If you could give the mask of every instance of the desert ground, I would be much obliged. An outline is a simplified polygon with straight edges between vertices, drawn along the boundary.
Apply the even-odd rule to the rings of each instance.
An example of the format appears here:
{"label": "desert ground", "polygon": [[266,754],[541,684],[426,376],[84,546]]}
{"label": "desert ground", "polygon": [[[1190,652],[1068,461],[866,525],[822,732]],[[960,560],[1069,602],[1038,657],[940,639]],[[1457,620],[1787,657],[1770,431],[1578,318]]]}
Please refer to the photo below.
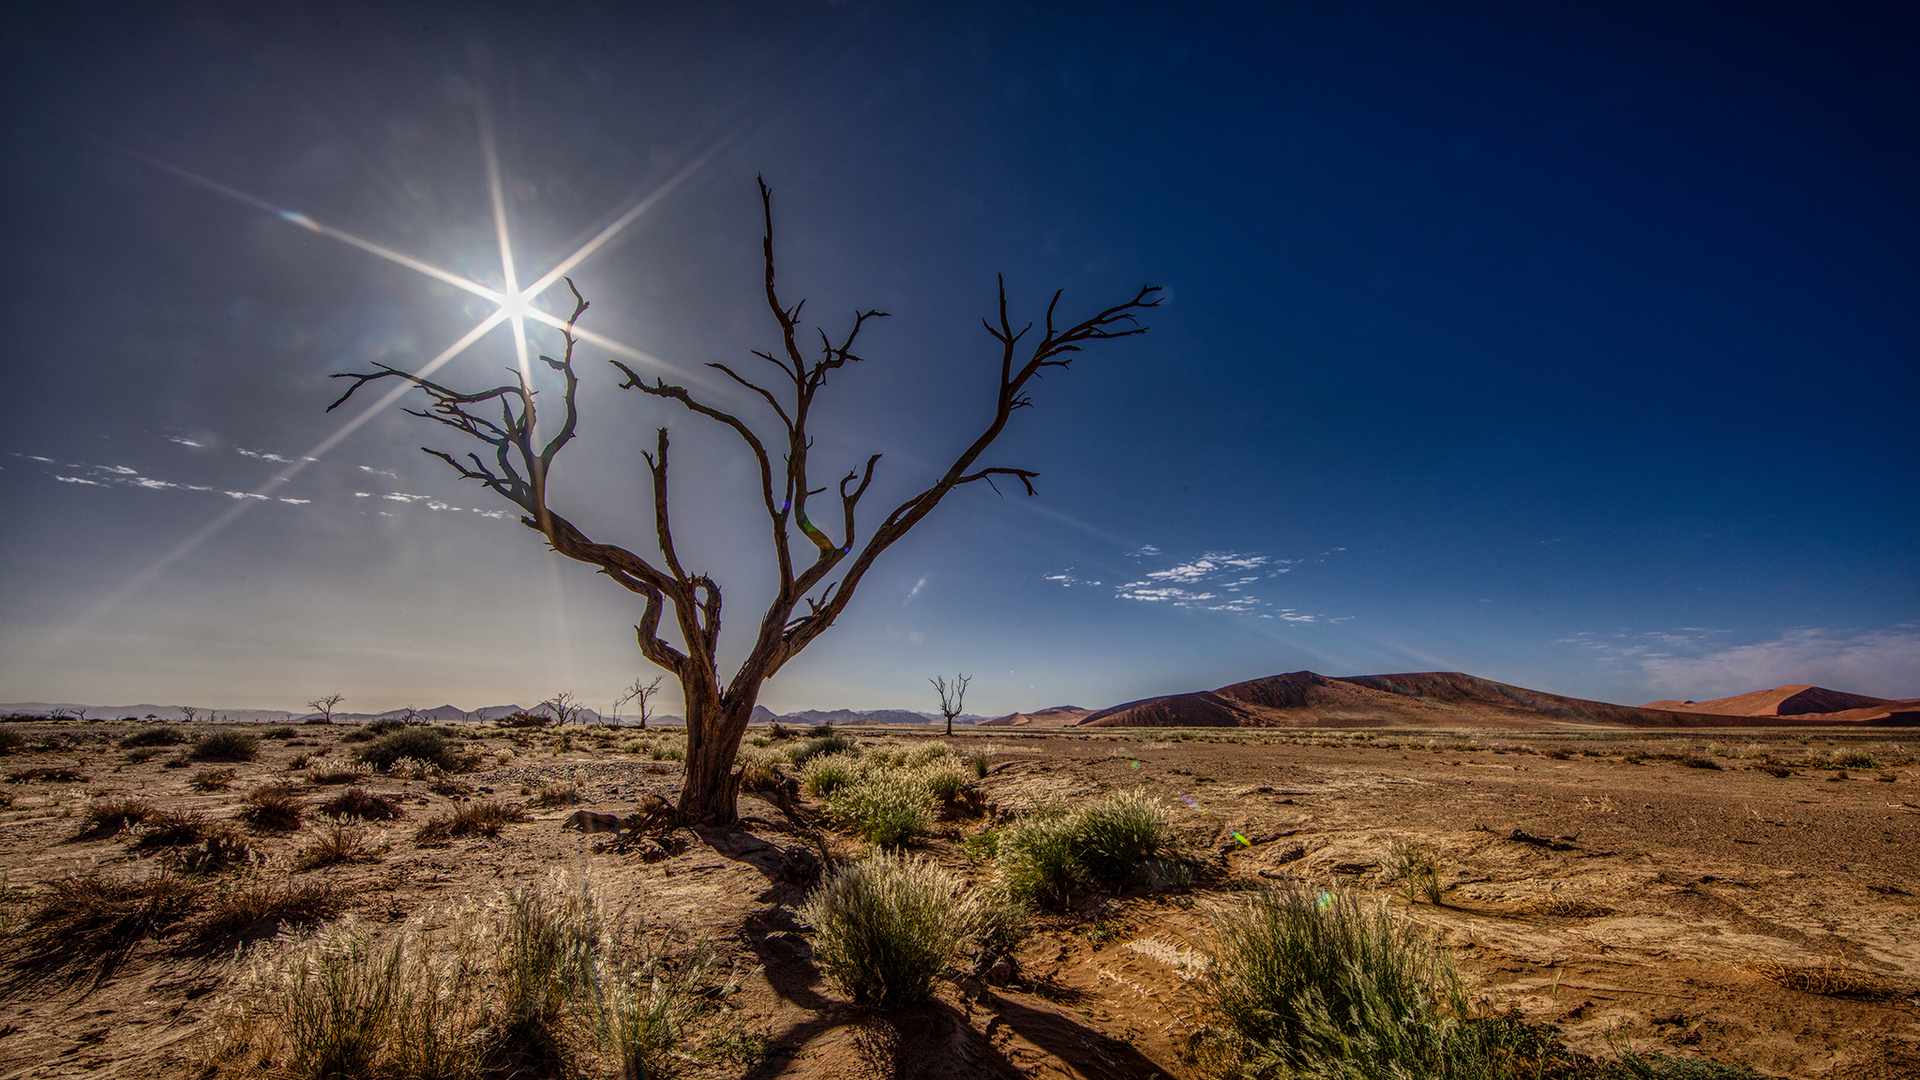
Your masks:
{"label": "desert ground", "polygon": [[[357,725],[220,725],[258,739],[251,761],[189,761],[192,744],[127,746],[150,723],[0,723],[12,746],[0,759],[0,961],[0,1077],[171,1077],[210,1073],[221,1034],[256,987],[260,960],[307,930],[280,916],[195,929],[192,911],[155,926],[122,954],[72,965],[26,953],[56,887],[80,874],[143,880],[171,860],[212,895],[248,882],[325,884],[329,898],[311,917],[393,933],[449,926],[459,911],[559,873],[581,879],[635,931],[663,944],[705,941],[733,977],[696,1018],[675,1057],[679,1074],[697,1077],[1201,1077],[1193,1048],[1210,1023],[1206,970],[1216,922],[1267,882],[1350,888],[1424,929],[1451,956],[1484,1006],[1557,1026],[1570,1048],[1597,1055],[1652,1051],[1748,1067],[1764,1076],[1890,1078],[1920,1076],[1920,731],[1793,728],[1664,733],[1605,731],[964,730],[947,740],[963,753],[985,752],[987,774],[912,849],[974,884],[995,873],[974,838],[1034,805],[1139,789],[1164,805],[1191,879],[1141,880],[1036,914],[1013,963],[974,975],[957,966],[930,1005],[877,1016],[855,1012],[816,969],[797,909],[822,868],[867,846],[835,826],[815,799],[742,794],[740,829],[671,830],[633,843],[561,828],[576,809],[627,814],[647,792],[672,798],[680,781],[671,732],[508,730],[473,724],[449,737],[474,758],[459,774],[353,767]],[[247,853],[230,867],[190,872],[179,851],[148,840],[156,821],[106,822],[92,807],[136,799],[146,812],[232,822]],[[300,870],[328,823],[320,808],[353,787],[387,800],[400,817],[358,822],[353,859]],[[490,835],[420,836],[424,822],[491,801],[525,811]],[[1393,875],[1395,844],[1428,850],[1438,866],[1439,902],[1410,894]],[[846,730],[870,751],[933,741],[936,733],[893,727]],[[248,794],[277,783],[296,820],[249,812]],[[767,753],[784,743],[755,727]]]}

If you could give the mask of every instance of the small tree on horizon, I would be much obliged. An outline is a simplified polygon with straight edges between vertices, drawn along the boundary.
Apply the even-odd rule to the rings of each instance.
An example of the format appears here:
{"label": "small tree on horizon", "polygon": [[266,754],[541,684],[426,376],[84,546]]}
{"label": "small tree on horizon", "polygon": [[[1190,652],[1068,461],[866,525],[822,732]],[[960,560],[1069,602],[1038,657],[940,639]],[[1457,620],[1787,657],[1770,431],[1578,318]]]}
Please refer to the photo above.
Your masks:
{"label": "small tree on horizon", "polygon": [[639,713],[639,728],[644,730],[650,715],[650,702],[657,693],[663,680],[663,676],[657,676],[650,682],[638,678],[615,699],[612,710],[612,722],[618,725],[618,709],[629,701],[637,702]]}
{"label": "small tree on horizon", "polygon": [[320,723],[329,724],[333,723],[333,712],[345,698],[341,693],[333,693],[309,702],[309,707],[321,714]]}
{"label": "small tree on horizon", "polygon": [[[864,358],[855,352],[858,335],[879,310],[857,311],[849,330],[837,340],[818,327],[818,351],[811,359],[802,349],[801,303],[786,307],[776,289],[770,189],[761,181],[765,299],[780,331],[780,352],[754,352],[773,372],[759,383],[721,362],[708,365],[765,403],[777,421],[766,439],[744,420],[658,378],[650,383],[616,359],[620,387],[679,404],[738,435],[758,464],[761,503],[769,521],[777,584],[743,660],[724,682],[718,659],[722,589],[707,573],[683,561],[668,510],[668,429],[659,428],[654,451],[643,454],[651,479],[656,557],[594,540],[549,505],[550,473],[558,454],[576,435],[575,325],[589,305],[569,278],[576,305],[564,330],[565,355],[539,358],[562,380],[559,421],[536,424],[535,391],[526,372],[516,372],[513,383],[467,393],[381,363],[368,373],[335,373],[354,382],[329,408],[331,412],[367,384],[394,377],[425,392],[430,406],[407,412],[450,427],[490,448],[489,458],[422,449],[521,508],[524,523],[561,555],[591,565],[645,601],[636,634],[641,654],[675,678],[681,686],[687,725],[686,765],[677,812],[682,823],[734,823],[740,776],[733,766],[763,683],[833,625],[878,557],[928,516],[956,487],[1015,479],[1032,495],[1035,470],[978,464],[1017,410],[1032,406],[1028,386],[1047,369],[1067,368],[1087,344],[1144,333],[1135,313],[1158,305],[1158,286],[1144,286],[1131,298],[1064,328],[1053,321],[1063,290],[1053,293],[1040,337],[1028,340],[1035,324],[1013,327],[1001,277],[997,320],[983,322],[999,348],[999,375],[989,422],[932,483],[893,508],[859,544],[856,513],[876,474],[877,452],[832,484],[816,482],[809,423],[816,395],[834,371]],[[668,607],[678,645],[660,635]],[[809,501],[831,491],[825,506],[815,511]]]}
{"label": "small tree on horizon", "polygon": [[964,674],[957,674],[956,678],[950,685],[943,676],[930,677],[929,682],[936,688],[940,701],[940,709],[946,721],[945,735],[951,736],[954,719],[962,712],[964,695],[972,677]]}

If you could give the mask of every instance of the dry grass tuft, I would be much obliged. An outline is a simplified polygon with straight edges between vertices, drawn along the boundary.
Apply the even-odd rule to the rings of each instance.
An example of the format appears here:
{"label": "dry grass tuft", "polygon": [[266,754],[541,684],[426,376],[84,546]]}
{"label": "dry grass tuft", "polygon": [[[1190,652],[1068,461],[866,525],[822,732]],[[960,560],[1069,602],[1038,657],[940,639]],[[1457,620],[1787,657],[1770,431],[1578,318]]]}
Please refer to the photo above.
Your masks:
{"label": "dry grass tuft", "polygon": [[382,849],[371,843],[364,828],[335,824],[322,831],[311,843],[295,854],[293,866],[297,870],[309,870],[344,864],[379,861]]}
{"label": "dry grass tuft", "polygon": [[332,818],[380,821],[393,820],[403,816],[403,810],[398,800],[392,797],[373,794],[355,786],[334,798],[320,804],[317,809],[321,815]]}
{"label": "dry grass tuft", "polygon": [[497,837],[503,825],[527,821],[528,817],[524,807],[499,801],[485,801],[458,807],[449,813],[435,816],[422,824],[415,834],[416,843],[427,845],[446,843],[454,838],[470,836]]}
{"label": "dry grass tuft", "polygon": [[1763,977],[1789,989],[1823,996],[1866,998],[1893,996],[1895,992],[1875,975],[1849,967],[1837,960],[1824,960],[1814,965],[1790,965],[1766,961],[1754,966]]}
{"label": "dry grass tuft", "polygon": [[542,808],[549,808],[578,804],[581,800],[580,790],[576,784],[556,782],[545,785],[532,796],[532,805]]}
{"label": "dry grass tuft", "polygon": [[132,847],[137,854],[161,853],[169,866],[194,873],[214,873],[255,862],[255,853],[232,823],[210,820],[197,813],[187,812],[156,811],[147,816]]}
{"label": "dry grass tuft", "polygon": [[6,964],[26,978],[65,975],[75,979],[90,974],[96,984],[110,974],[142,942],[165,934],[199,907],[203,887],[164,871],[144,879],[108,877],[95,872],[71,875],[48,882],[15,933],[11,934],[5,948]]}
{"label": "dry grass tuft", "polygon": [[232,768],[211,768],[197,771],[189,780],[189,784],[194,790],[202,792],[226,791],[237,777],[237,771]]}
{"label": "dry grass tuft", "polygon": [[130,797],[116,797],[99,800],[88,806],[83,821],[82,836],[99,837],[110,835],[142,822],[153,812],[151,807],[143,801]]}
{"label": "dry grass tuft", "polygon": [[1597,918],[1612,914],[1614,909],[1600,904],[1568,897],[1550,896],[1534,900],[1525,907],[1527,911],[1534,914],[1566,918]]}
{"label": "dry grass tuft", "polygon": [[237,816],[256,830],[267,832],[291,832],[300,828],[306,805],[295,796],[295,785],[288,782],[276,782],[254,788],[245,796],[245,805]]}
{"label": "dry grass tuft", "polygon": [[337,916],[345,907],[344,893],[331,882],[293,882],[283,878],[249,877],[211,891],[192,926],[191,935],[198,944],[213,945],[237,939],[270,936],[283,928],[304,928],[318,925]]}
{"label": "dry grass tuft", "polygon": [[121,738],[119,745],[123,748],[150,748],[181,744],[187,741],[186,736],[172,727],[163,726],[138,729]]}

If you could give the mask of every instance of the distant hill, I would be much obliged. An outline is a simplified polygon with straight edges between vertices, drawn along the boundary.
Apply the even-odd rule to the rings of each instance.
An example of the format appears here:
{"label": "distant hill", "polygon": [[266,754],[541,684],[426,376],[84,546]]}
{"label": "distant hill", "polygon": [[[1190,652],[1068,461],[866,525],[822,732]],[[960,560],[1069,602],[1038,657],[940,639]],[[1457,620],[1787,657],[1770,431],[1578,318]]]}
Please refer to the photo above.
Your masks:
{"label": "distant hill", "polygon": [[1299,671],[1202,691],[1138,700],[1095,712],[1078,721],[1078,726],[1378,727],[1386,726],[1531,728],[1594,725],[1654,728],[1800,724],[1837,719],[1874,723],[1920,723],[1914,703],[1882,702],[1870,716],[1841,713],[1780,715],[1757,712],[1738,714],[1651,706],[1638,708],[1562,696],[1505,684],[1456,671],[1334,677]]}
{"label": "distant hill", "polygon": [[[808,725],[830,723],[838,725],[887,724],[925,724],[945,721],[941,714],[892,709],[863,710],[843,709],[829,710],[805,710],[784,714],[776,714],[762,706],[756,705],[749,723],[766,723],[779,722],[791,725]],[[980,718],[969,715],[956,716],[956,724],[970,724],[978,722]]]}

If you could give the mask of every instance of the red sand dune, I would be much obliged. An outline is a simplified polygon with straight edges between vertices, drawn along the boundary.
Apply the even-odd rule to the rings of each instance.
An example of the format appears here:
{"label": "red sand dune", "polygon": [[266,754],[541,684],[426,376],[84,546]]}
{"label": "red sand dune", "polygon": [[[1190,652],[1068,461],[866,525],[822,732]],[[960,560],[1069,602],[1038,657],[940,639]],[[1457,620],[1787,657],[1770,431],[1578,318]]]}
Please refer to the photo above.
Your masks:
{"label": "red sand dune", "polygon": [[[1215,689],[1133,701],[1085,715],[1079,726],[1436,727],[1499,727],[1520,728],[1608,726],[1665,728],[1833,723],[1920,724],[1920,703],[1888,701],[1799,686],[1681,708],[1677,702],[1637,708],[1545,693],[1456,672],[1329,677],[1302,670]],[[1768,695],[1805,712],[1733,711],[1710,707]]]}
{"label": "red sand dune", "polygon": [[1671,711],[1743,716],[1831,716],[1910,711],[1920,706],[1920,701],[1879,699],[1808,685],[1788,685],[1726,698],[1701,702],[1689,701],[1661,701],[1650,703],[1645,708]]}
{"label": "red sand dune", "polygon": [[981,721],[975,726],[1046,726],[1061,727],[1075,725],[1093,711],[1076,706],[1062,705],[1047,708],[1030,713],[1013,713],[1006,716]]}

